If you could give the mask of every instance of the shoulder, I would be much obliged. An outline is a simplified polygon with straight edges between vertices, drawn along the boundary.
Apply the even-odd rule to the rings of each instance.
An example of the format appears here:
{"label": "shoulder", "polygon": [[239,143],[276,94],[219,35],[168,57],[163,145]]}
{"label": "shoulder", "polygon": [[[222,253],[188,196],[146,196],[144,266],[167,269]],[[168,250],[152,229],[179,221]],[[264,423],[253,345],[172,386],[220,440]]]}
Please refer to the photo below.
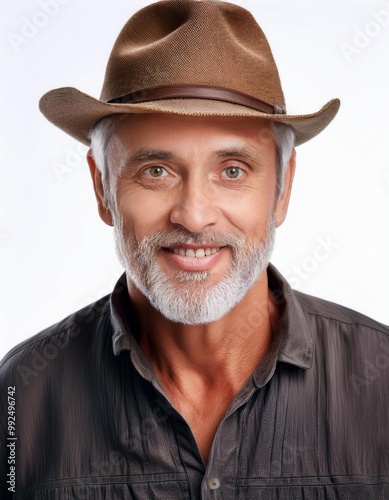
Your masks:
{"label": "shoulder", "polygon": [[326,380],[333,378],[336,382],[337,392],[342,383],[345,389],[345,396],[350,397],[353,392],[357,397],[364,391],[371,399],[372,404],[377,401],[373,397],[378,397],[380,402],[387,401],[387,388],[389,381],[389,328],[383,324],[372,319],[358,312],[343,306],[298,292],[294,292],[309,325],[314,341],[315,348],[316,370],[326,372]]}
{"label": "shoulder", "polygon": [[385,338],[389,343],[389,327],[361,313],[336,303],[301,292],[292,288],[288,282],[271,263],[268,268],[268,274],[269,286],[275,295],[276,299],[289,303],[292,317],[292,321],[297,318],[301,318],[303,322],[298,327],[304,329],[304,325],[308,326],[316,339],[320,338],[333,339],[334,336],[341,336],[356,335],[359,333],[366,335],[372,338]]}
{"label": "shoulder", "polygon": [[351,332],[362,331],[374,333],[388,337],[389,335],[389,327],[361,313],[336,303],[316,297],[294,290],[293,293],[305,315],[309,320],[309,318],[317,324],[323,324],[332,325],[335,331],[340,329],[345,332],[349,331]]}
{"label": "shoulder", "polygon": [[108,295],[68,316],[62,320],[19,344],[9,351],[0,362],[0,375],[16,371],[20,372],[23,368],[35,371],[49,362],[58,359],[62,355],[67,354],[77,346],[84,342],[86,337],[89,343],[97,332],[103,329],[110,329],[110,295]]}

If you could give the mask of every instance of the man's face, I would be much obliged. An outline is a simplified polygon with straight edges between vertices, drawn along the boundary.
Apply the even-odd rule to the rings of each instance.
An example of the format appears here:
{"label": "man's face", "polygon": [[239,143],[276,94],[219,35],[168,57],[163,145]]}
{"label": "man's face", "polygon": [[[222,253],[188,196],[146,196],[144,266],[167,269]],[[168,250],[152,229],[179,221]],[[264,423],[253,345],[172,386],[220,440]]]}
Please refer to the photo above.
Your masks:
{"label": "man's face", "polygon": [[117,252],[130,280],[164,316],[173,321],[186,324],[201,324],[215,321],[226,314],[240,301],[267,266],[273,246],[275,226],[281,223],[285,214],[276,199],[276,153],[270,125],[264,120],[246,118],[188,117],[160,114],[130,115],[119,123],[108,145],[108,160],[112,193],[110,204],[116,239]]}

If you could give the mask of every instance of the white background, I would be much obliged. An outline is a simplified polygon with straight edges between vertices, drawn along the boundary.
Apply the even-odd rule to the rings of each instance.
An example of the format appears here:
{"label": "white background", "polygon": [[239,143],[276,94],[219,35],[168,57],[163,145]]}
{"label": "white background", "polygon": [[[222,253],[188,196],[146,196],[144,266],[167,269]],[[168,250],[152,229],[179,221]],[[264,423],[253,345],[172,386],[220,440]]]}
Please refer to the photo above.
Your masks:
{"label": "white background", "polygon": [[[110,291],[121,272],[114,253],[112,230],[103,224],[98,217],[84,153],[86,149],[44,119],[38,109],[38,99],[49,89],[70,85],[98,97],[100,93],[106,62],[115,39],[128,17],[150,2],[109,0],[0,0],[1,18],[1,112],[0,250],[1,256],[0,305],[0,358],[14,345]],[[284,226],[278,231],[276,250],[272,260],[297,288],[356,309],[384,323],[389,323],[388,291],[389,267],[389,239],[388,235],[389,195],[388,123],[389,111],[389,0],[310,0],[305,1],[275,0],[241,0],[236,3],[251,10],[268,37],[280,71],[289,113],[307,113],[316,111],[331,98],[339,96],[343,104],[337,118],[320,136],[298,148],[298,166],[289,214]],[[50,16],[44,13],[44,4],[51,5]],[[381,12],[381,25],[375,18],[374,12]],[[326,249],[323,241],[329,242],[331,247]]]}

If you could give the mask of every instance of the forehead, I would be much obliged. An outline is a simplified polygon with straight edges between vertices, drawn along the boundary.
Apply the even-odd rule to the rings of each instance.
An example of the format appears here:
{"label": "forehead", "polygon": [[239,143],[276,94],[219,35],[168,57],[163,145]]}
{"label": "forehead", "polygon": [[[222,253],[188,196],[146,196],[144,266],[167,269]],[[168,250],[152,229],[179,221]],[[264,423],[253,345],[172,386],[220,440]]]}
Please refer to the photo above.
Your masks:
{"label": "forehead", "polygon": [[161,113],[151,113],[149,114],[134,114],[124,115],[117,119],[115,129],[108,146],[108,154],[115,163],[125,160],[124,156],[133,155],[145,148],[171,152],[181,157],[189,157],[193,156],[206,158],[221,150],[233,150],[252,151],[254,156],[257,152],[261,156],[269,154],[274,156],[275,148],[271,123],[267,120],[257,118],[237,117],[215,117],[185,116]]}

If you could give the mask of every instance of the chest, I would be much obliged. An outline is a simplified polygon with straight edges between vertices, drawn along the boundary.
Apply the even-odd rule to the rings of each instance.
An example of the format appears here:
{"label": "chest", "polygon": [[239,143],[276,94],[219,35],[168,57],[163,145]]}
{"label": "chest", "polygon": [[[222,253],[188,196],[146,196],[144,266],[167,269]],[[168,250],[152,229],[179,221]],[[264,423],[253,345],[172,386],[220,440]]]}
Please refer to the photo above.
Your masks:
{"label": "chest", "polygon": [[214,440],[217,431],[229,406],[230,401],[221,400],[220,396],[212,393],[207,397],[200,401],[195,406],[183,398],[175,398],[175,407],[187,423],[194,437],[204,464],[207,464],[212,444]]}
{"label": "chest", "polygon": [[[355,403],[347,390],[338,385],[338,392],[318,394],[316,379],[300,381],[296,373],[284,373],[280,367],[269,384],[234,401],[234,408],[225,419],[225,408],[216,404],[211,395],[203,409],[194,411],[182,404],[179,413],[145,382],[129,377],[121,388],[93,392],[93,381],[77,380],[79,390],[85,384],[83,396],[76,405],[59,394],[51,396],[56,405],[43,426],[40,419],[27,419],[19,427],[17,456],[18,490],[31,488],[29,498],[58,500],[64,498],[122,498],[140,500],[152,498],[201,499],[222,498],[228,500],[277,498],[284,500],[313,499],[345,500],[353,497],[361,500],[389,498],[389,438],[387,430],[388,412],[373,412],[371,406],[361,407],[358,414],[353,410]],[[43,401],[29,401],[28,416],[43,407]],[[18,411],[21,420],[24,400],[21,396]],[[199,451],[205,458],[208,453],[207,466],[203,463]],[[364,424],[369,416],[370,425]],[[83,412],[75,411],[82,406]]]}

